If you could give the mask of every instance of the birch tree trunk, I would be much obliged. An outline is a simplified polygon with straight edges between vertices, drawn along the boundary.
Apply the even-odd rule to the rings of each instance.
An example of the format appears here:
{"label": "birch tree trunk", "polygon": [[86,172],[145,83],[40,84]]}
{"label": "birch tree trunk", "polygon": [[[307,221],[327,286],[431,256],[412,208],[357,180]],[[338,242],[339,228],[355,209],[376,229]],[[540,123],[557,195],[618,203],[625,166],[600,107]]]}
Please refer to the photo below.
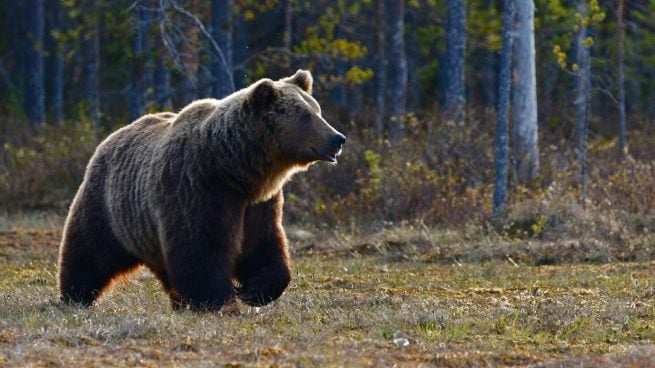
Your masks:
{"label": "birch tree trunk", "polygon": [[507,176],[509,163],[508,124],[509,102],[510,98],[511,80],[512,44],[513,43],[514,1],[510,0],[504,2],[503,16],[502,47],[500,59],[500,67],[498,81],[498,102],[495,141],[495,180],[493,200],[493,217],[497,219],[503,216],[505,209],[507,182]]}
{"label": "birch tree trunk", "polygon": [[212,87],[212,96],[215,98],[221,98],[233,92],[234,92],[234,84],[232,66],[232,46],[233,33],[232,15],[233,0],[212,0],[211,5],[211,34],[221,50],[212,49],[212,57],[211,72],[213,80]]}
{"label": "birch tree trunk", "polygon": [[376,80],[375,95],[375,111],[374,134],[377,139],[383,138],[384,134],[385,100],[387,62],[385,50],[385,29],[384,25],[385,13],[385,9],[384,0],[376,0],[376,67],[375,76]]}
{"label": "birch tree trunk", "polygon": [[404,135],[403,118],[405,111],[407,88],[407,78],[408,76],[404,37],[404,0],[390,0],[387,7],[389,16],[391,40],[389,61],[390,65],[390,95],[391,99],[390,114],[390,135],[391,141],[395,143],[401,140]]}
{"label": "birch tree trunk", "polygon": [[27,8],[27,34],[25,46],[27,65],[25,69],[25,79],[27,82],[25,86],[25,108],[29,122],[33,125],[42,125],[45,121],[45,95],[44,72],[44,25],[45,21],[44,14],[44,0],[29,0]]}
{"label": "birch tree trunk", "polygon": [[466,0],[449,0],[448,3],[446,31],[447,35],[446,65],[447,81],[445,101],[445,118],[447,122],[453,122],[458,125],[463,125],[465,117],[465,63],[466,41]]}
{"label": "birch tree trunk", "polygon": [[537,114],[536,75],[534,33],[534,0],[515,0],[516,12],[516,34],[513,46],[514,50],[513,56],[515,61],[514,76],[514,84],[512,92],[513,129],[515,168],[517,180],[522,183],[528,183],[537,176],[539,167],[538,133]]}
{"label": "birch tree trunk", "polygon": [[[577,138],[577,148],[580,167],[581,187],[581,200],[583,206],[586,201],[587,185],[587,150],[588,120],[590,101],[590,49],[585,46],[585,41],[588,36],[588,28],[580,25],[576,40],[576,62],[578,69],[576,79],[575,120],[575,135]],[[577,7],[578,11],[583,17],[587,15],[586,4],[586,0],[579,0]]]}
{"label": "birch tree trunk", "polygon": [[617,17],[618,45],[617,44],[618,62],[618,93],[619,115],[619,144],[621,157],[624,158],[628,155],[627,134],[627,130],[625,104],[625,85],[624,80],[625,76],[624,67],[625,41],[624,5],[624,0],[618,0]]}

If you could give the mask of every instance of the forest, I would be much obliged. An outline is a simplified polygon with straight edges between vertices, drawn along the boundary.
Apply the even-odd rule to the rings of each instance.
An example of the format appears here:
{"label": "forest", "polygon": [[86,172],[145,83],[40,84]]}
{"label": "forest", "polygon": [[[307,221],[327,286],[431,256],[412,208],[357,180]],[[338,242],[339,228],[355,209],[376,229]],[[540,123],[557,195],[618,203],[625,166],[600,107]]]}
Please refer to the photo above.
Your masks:
{"label": "forest", "polygon": [[[105,366],[181,365],[436,366],[655,366],[655,145],[655,0],[208,0],[0,0],[0,293],[0,365]],[[302,68],[312,72],[313,95],[321,105],[324,119],[349,138],[336,165],[317,164],[284,186],[284,217],[295,273],[290,289],[272,306],[207,316],[170,310],[155,279],[146,269],[118,284],[89,311],[56,304],[57,253],[65,217],[89,159],[100,142],[112,132],[151,112],[178,111],[199,98],[221,99],[265,77],[278,80]]]}

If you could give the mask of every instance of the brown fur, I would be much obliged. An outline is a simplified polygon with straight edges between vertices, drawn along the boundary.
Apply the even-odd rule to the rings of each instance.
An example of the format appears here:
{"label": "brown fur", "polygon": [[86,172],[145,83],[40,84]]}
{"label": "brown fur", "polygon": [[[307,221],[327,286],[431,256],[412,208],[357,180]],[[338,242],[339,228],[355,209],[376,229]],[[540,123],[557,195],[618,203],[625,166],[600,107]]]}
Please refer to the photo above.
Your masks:
{"label": "brown fur", "polygon": [[320,160],[334,161],[345,138],[328,124],[320,115],[320,107],[309,94],[312,86],[311,73],[299,70],[295,75],[276,82],[264,79],[221,100],[207,99],[194,102],[178,113],[163,113],[147,115],[110,135],[98,148],[88,164],[83,182],[71,206],[64,230],[59,259],[59,283],[62,301],[91,305],[113,279],[143,264],[152,270],[167,291],[174,306],[188,305],[194,309],[218,309],[236,297],[251,305],[264,305],[279,297],[290,281],[289,259],[286,239],[282,225],[282,187],[291,175]]}

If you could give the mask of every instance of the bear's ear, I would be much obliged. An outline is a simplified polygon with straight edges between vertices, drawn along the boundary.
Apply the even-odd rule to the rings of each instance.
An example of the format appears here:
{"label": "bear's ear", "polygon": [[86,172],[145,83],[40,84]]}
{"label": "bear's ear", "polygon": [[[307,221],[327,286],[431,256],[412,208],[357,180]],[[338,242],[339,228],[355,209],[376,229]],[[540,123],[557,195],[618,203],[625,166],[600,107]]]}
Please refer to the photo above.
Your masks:
{"label": "bear's ear", "polygon": [[311,94],[312,92],[313,78],[310,72],[306,70],[299,69],[294,75],[286,78],[281,79],[281,81],[297,85],[306,92]]}
{"label": "bear's ear", "polygon": [[274,84],[273,80],[265,78],[256,83],[251,94],[251,100],[255,106],[259,106],[264,107],[269,105],[276,100],[280,96],[280,92]]}

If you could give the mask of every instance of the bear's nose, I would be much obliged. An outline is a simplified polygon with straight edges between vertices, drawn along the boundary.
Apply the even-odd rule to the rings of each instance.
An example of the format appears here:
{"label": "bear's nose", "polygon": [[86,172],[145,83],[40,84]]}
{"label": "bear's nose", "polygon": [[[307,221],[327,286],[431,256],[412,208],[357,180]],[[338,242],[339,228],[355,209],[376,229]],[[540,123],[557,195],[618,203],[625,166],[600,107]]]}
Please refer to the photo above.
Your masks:
{"label": "bear's nose", "polygon": [[337,149],[341,149],[341,147],[345,142],[346,141],[346,137],[345,136],[341,134],[338,134],[333,137],[333,146]]}

